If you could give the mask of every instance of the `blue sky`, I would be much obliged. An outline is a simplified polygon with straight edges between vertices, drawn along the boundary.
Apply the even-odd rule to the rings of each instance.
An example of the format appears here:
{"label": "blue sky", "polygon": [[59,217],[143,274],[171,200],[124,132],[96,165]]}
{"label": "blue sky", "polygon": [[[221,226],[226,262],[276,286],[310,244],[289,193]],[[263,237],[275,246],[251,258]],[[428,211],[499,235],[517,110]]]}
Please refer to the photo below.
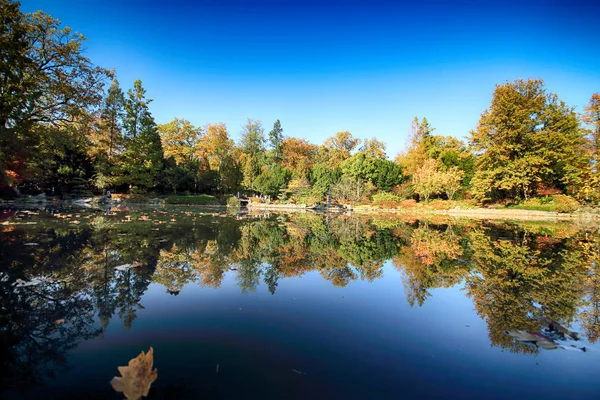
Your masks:
{"label": "blue sky", "polygon": [[97,65],[116,69],[120,84],[127,90],[137,78],[142,79],[149,97],[155,99],[150,108],[158,123],[168,122],[174,117],[185,118],[198,125],[214,122],[225,122],[235,140],[248,117],[261,120],[268,132],[276,119],[280,119],[286,135],[302,137],[319,144],[337,131],[348,130],[360,138],[375,137],[388,143],[388,156],[393,157],[404,148],[411,121],[416,116],[427,117],[438,133],[463,138],[475,127],[482,111],[488,107],[495,84],[518,78],[543,78],[547,88],[579,111],[600,88],[600,31],[598,25],[600,2],[554,1],[504,1],[466,0],[450,2],[431,0],[405,2],[363,1],[252,1],[248,0],[178,1],[23,0],[21,5],[25,13],[41,9],[88,37],[87,54]]}

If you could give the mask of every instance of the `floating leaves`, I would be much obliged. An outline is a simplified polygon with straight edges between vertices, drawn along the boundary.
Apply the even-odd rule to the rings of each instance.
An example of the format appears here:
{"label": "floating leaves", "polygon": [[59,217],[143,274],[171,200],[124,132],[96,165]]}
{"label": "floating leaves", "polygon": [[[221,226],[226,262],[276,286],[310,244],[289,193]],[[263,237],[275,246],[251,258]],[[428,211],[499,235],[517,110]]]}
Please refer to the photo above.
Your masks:
{"label": "floating leaves", "polygon": [[114,390],[118,392],[122,392],[126,398],[130,400],[148,396],[151,385],[157,378],[157,369],[152,370],[153,362],[153,349],[151,346],[148,353],[141,352],[139,356],[130,360],[128,366],[121,366],[117,367],[122,377],[115,377],[111,380],[111,384]]}

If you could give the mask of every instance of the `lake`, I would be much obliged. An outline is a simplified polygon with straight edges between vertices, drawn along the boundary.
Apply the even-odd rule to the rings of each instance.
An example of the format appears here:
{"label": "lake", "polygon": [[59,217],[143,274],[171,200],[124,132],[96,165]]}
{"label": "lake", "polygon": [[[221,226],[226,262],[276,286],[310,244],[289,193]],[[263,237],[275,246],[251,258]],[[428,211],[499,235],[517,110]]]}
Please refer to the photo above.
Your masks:
{"label": "lake", "polygon": [[192,399],[591,399],[600,396],[600,234],[597,227],[564,223],[470,221],[409,215],[377,216],[294,214],[235,214],[191,207],[95,209],[44,208],[36,210],[0,210],[0,256],[2,397],[9,399],[119,399],[125,396],[111,387],[111,379],[122,376],[117,369],[151,348],[157,377],[143,381],[150,399]]}

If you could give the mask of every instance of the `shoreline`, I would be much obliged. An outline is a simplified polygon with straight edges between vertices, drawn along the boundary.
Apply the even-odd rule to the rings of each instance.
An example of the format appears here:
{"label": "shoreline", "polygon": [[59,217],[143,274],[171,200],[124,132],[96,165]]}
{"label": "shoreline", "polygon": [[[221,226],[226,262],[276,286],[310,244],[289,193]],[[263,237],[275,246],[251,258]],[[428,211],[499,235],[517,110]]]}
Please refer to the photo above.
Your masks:
{"label": "shoreline", "polygon": [[[579,212],[563,213],[548,211],[513,209],[496,209],[482,208],[462,209],[456,208],[443,210],[416,208],[408,208],[396,209],[373,207],[357,207],[335,208],[331,210],[321,209],[315,209],[304,204],[281,204],[251,203],[246,208],[251,211],[310,212],[336,214],[383,214],[392,215],[396,214],[411,215],[441,215],[459,218],[467,218],[481,220],[521,220],[526,221],[530,220],[547,221],[600,221],[600,213]],[[50,205],[72,206],[85,208],[109,206],[116,207],[122,206],[129,207],[159,206],[194,207],[214,209],[226,209],[226,205],[213,204],[209,205],[187,204],[166,204],[156,199],[149,199],[143,202],[121,200],[106,204],[101,204],[96,201],[86,202],[67,200],[28,199],[18,200],[0,201],[0,208],[8,209],[13,208],[37,208]]]}

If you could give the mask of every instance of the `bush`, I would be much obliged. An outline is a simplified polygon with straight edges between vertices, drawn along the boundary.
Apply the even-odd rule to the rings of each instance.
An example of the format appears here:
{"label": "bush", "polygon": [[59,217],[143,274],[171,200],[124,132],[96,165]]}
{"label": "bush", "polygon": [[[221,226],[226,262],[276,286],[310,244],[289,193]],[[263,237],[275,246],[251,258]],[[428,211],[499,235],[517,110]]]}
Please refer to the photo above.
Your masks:
{"label": "bush", "polygon": [[434,209],[435,210],[447,210],[453,207],[455,202],[451,201],[447,201],[443,200],[436,199],[438,200],[433,200],[427,204],[427,206]]}
{"label": "bush", "polygon": [[227,207],[238,208],[241,206],[241,201],[235,196],[230,196],[232,197],[228,197],[226,202],[227,206]]}
{"label": "bush", "polygon": [[576,211],[581,205],[578,201],[571,197],[564,195],[555,195],[553,201],[554,205],[557,212],[563,213],[567,213]]}
{"label": "bush", "polygon": [[380,192],[372,196],[372,204],[384,208],[397,208],[399,205],[400,198],[392,193],[386,192]]}
{"label": "bush", "polygon": [[373,203],[376,204],[381,201],[390,201],[399,202],[400,198],[396,195],[392,193],[386,192],[380,192],[378,193],[373,195],[372,198]]}
{"label": "bush", "polygon": [[409,200],[404,200],[399,203],[399,207],[402,208],[412,208],[417,207],[417,203],[416,200],[412,199],[407,199]]}
{"label": "bush", "polygon": [[547,198],[532,198],[520,204],[512,206],[512,208],[528,210],[546,211],[564,213],[568,213],[573,212],[580,208],[580,204],[577,200],[565,195],[555,195],[550,202]]}

